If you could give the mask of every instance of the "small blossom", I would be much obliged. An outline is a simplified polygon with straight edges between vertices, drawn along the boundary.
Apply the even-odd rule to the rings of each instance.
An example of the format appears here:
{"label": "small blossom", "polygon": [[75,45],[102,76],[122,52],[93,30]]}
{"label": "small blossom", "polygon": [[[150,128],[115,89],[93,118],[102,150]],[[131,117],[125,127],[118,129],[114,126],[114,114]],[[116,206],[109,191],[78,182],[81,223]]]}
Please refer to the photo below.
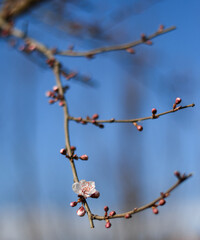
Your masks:
{"label": "small blossom", "polygon": [[95,182],[93,181],[80,180],[82,181],[78,182],[77,182],[72,185],[72,188],[75,193],[82,196],[86,198],[91,197],[91,195],[95,193],[96,191],[95,186]]}
{"label": "small blossom", "polygon": [[82,205],[77,211],[77,215],[81,217],[85,215],[86,211],[84,207]]}

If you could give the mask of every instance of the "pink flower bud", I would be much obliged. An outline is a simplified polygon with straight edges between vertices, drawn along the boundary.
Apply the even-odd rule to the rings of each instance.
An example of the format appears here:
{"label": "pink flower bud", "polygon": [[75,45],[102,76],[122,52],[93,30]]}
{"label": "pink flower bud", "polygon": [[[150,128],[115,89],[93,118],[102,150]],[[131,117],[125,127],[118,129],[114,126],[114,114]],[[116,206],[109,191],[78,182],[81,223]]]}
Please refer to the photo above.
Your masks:
{"label": "pink flower bud", "polygon": [[75,207],[77,204],[77,202],[73,201],[75,202],[71,202],[70,205],[71,207]]}
{"label": "pink flower bud", "polygon": [[159,27],[158,31],[161,32],[164,30],[164,25],[161,24]]}
{"label": "pink flower bud", "polygon": [[177,97],[175,101],[176,105],[177,104],[181,103],[182,99],[178,97]]}
{"label": "pink flower bud", "polygon": [[52,97],[52,92],[51,91],[47,91],[45,95],[47,96],[45,97]]}
{"label": "pink flower bud", "polygon": [[165,199],[161,199],[158,204],[161,206],[165,204],[166,203]]}
{"label": "pink flower bud", "polygon": [[180,172],[179,171],[175,171],[174,174],[177,178],[180,178]]}
{"label": "pink flower bud", "polygon": [[137,129],[138,131],[142,131],[143,129],[144,128],[140,125],[137,125]]}
{"label": "pink flower bud", "polygon": [[127,219],[133,217],[129,214],[126,214],[124,217]]}
{"label": "pink flower bud", "polygon": [[150,40],[147,40],[146,43],[148,45],[152,45],[154,43]]}
{"label": "pink flower bud", "polygon": [[30,51],[34,51],[36,49],[36,45],[34,44],[30,44],[28,47],[28,48]]}
{"label": "pink flower bud", "polygon": [[48,104],[53,104],[55,101],[52,99],[51,98],[48,102],[50,103]]}
{"label": "pink flower bud", "polygon": [[141,39],[143,42],[147,41],[147,38],[145,34],[143,32],[141,35]]}
{"label": "pink flower bud", "polygon": [[82,205],[77,211],[77,215],[81,217],[85,215],[86,211],[84,207]]}
{"label": "pink flower bud", "polygon": [[72,146],[70,147],[72,151],[75,151],[76,149],[76,147],[74,146]]}
{"label": "pink flower bud", "polygon": [[110,228],[111,226],[111,224],[109,220],[108,222],[106,222],[105,226],[106,228]]}
{"label": "pink flower bud", "polygon": [[80,159],[83,160],[88,160],[88,156],[85,154],[81,156]]}
{"label": "pink flower bud", "polygon": [[79,116],[77,119],[78,122],[81,122],[82,120],[81,116],[80,118]]}
{"label": "pink flower bud", "polygon": [[65,102],[64,101],[60,101],[59,104],[59,106],[63,107],[65,104]]}
{"label": "pink flower bud", "polygon": [[98,114],[94,114],[92,117],[93,120],[95,120],[99,118],[99,115]]}
{"label": "pink flower bud", "polygon": [[66,149],[62,148],[61,150],[60,148],[60,152],[62,155],[66,155]]}
{"label": "pink flower bud", "polygon": [[104,206],[104,211],[107,212],[108,212],[109,208],[108,206]]}
{"label": "pink flower bud", "polygon": [[155,207],[153,207],[152,210],[154,214],[158,214],[159,212],[157,208]]}
{"label": "pink flower bud", "polygon": [[109,214],[109,216],[113,216],[117,213],[115,211],[111,211]]}
{"label": "pink flower bud", "polygon": [[152,109],[152,114],[156,114],[157,113],[157,109],[155,108]]}
{"label": "pink flower bud", "polygon": [[126,51],[131,54],[134,54],[135,52],[136,51],[132,48],[127,48]]}
{"label": "pink flower bud", "polygon": [[59,89],[58,86],[54,86],[53,89],[54,92],[58,92]]}
{"label": "pink flower bud", "polygon": [[92,198],[99,198],[100,194],[100,193],[101,192],[97,191],[90,196]]}

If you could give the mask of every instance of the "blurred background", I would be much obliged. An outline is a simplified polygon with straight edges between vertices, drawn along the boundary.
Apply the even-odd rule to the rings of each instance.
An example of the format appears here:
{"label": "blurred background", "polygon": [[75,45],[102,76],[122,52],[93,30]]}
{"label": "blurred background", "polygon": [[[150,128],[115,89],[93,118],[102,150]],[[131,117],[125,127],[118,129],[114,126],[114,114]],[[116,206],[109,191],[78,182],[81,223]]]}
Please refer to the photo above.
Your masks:
{"label": "blurred background", "polygon": [[[55,79],[44,58],[36,53],[30,55],[17,50],[23,44],[20,40],[15,47],[10,46],[11,38],[0,38],[0,75],[1,83],[0,108],[0,240],[28,240],[99,239],[172,240],[200,240],[200,189],[199,160],[200,152],[199,101],[200,51],[199,47],[200,37],[199,29],[200,15],[199,16],[200,4],[198,0],[189,1],[169,0],[123,0],[107,1],[56,0],[52,1],[44,1],[16,17],[15,26],[25,31],[32,37],[48,46],[64,50],[73,45],[75,50],[83,51],[102,46],[109,46],[138,40],[142,32],[148,35],[155,32],[162,23],[166,28],[175,25],[178,29],[155,38],[152,47],[144,44],[135,48],[136,53],[132,55],[125,51],[100,54],[93,59],[66,57],[58,57],[64,67],[70,71],[79,71],[79,77],[68,82],[63,78],[63,83],[71,87],[66,95],[71,116],[84,117],[98,113],[101,119],[125,119],[150,116],[152,107],[158,108],[158,113],[171,109],[176,97],[182,97],[182,105],[196,103],[195,108],[187,109],[152,120],[142,122],[143,132],[138,132],[132,124],[107,124],[103,130],[91,125],[82,125],[70,121],[70,132],[71,144],[77,147],[77,155],[88,154],[89,162],[78,161],[76,165],[80,179],[92,180],[96,182],[96,188],[101,194],[99,199],[88,199],[92,212],[100,215],[104,214],[103,207],[107,205],[118,213],[146,204],[156,198],[177,180],[172,173],[176,170],[187,173],[191,172],[195,175],[174,191],[167,200],[167,204],[159,208],[160,214],[154,215],[150,209],[135,215],[129,220],[121,219],[113,220],[111,229],[104,228],[105,222],[95,221],[96,229],[90,229],[88,217],[80,218],[75,214],[78,207],[70,208],[69,203],[76,200],[76,195],[71,188],[73,181],[70,164],[58,151],[65,146],[62,108],[57,105],[49,105],[44,93],[55,85]],[[92,80],[87,82],[81,80],[89,76]],[[4,2],[0,1],[0,6],[4,7]]]}

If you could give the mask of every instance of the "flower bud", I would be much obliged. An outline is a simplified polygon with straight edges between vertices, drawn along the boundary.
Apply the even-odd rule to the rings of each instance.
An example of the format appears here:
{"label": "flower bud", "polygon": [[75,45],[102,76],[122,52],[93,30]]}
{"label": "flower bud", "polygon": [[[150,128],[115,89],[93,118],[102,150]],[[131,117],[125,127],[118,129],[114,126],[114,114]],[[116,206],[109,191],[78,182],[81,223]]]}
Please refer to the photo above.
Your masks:
{"label": "flower bud", "polygon": [[56,101],[52,99],[51,99],[47,102],[49,102],[49,104],[52,104]]}
{"label": "flower bud", "polygon": [[88,160],[88,156],[85,154],[81,156],[80,159],[83,160]]}
{"label": "flower bud", "polygon": [[71,202],[70,205],[71,207],[75,207],[77,204],[77,202],[73,201],[75,202]]}
{"label": "flower bud", "polygon": [[111,211],[109,214],[109,216],[113,216],[117,213],[115,211]]}
{"label": "flower bud", "polygon": [[162,32],[164,29],[164,25],[161,24],[159,27],[158,32]]}
{"label": "flower bud", "polygon": [[65,103],[64,101],[60,101],[59,104],[59,106],[63,107]]}
{"label": "flower bud", "polygon": [[99,115],[98,114],[94,114],[92,117],[93,120],[95,120],[99,118]]}
{"label": "flower bud", "polygon": [[134,54],[135,52],[136,51],[132,48],[127,48],[126,51],[131,54]]}
{"label": "flower bud", "polygon": [[111,226],[111,224],[109,220],[108,222],[106,222],[105,226],[106,228],[110,228]]}
{"label": "flower bud", "polygon": [[58,86],[54,86],[53,89],[54,92],[58,92],[59,89]]}
{"label": "flower bud", "polygon": [[155,108],[152,109],[152,114],[156,114],[157,113],[157,109]]}
{"label": "flower bud", "polygon": [[153,207],[152,210],[154,214],[158,214],[159,212],[157,208],[155,207]]}
{"label": "flower bud", "polygon": [[181,98],[177,97],[175,101],[176,104],[180,104],[182,100]]}
{"label": "flower bud", "polygon": [[141,39],[143,42],[147,41],[147,38],[145,34],[143,32],[141,35]]}
{"label": "flower bud", "polygon": [[97,191],[90,196],[92,198],[99,198],[100,194],[100,193],[101,192]]}
{"label": "flower bud", "polygon": [[72,146],[70,147],[72,151],[75,151],[76,149],[76,147],[74,146]]}
{"label": "flower bud", "polygon": [[148,45],[152,45],[154,43],[150,40],[147,40],[146,43]]}
{"label": "flower bud", "polygon": [[124,217],[127,219],[133,217],[129,214],[126,214]]}
{"label": "flower bud", "polygon": [[62,155],[66,155],[66,149],[62,148],[61,150],[60,148],[60,152]]}
{"label": "flower bud", "polygon": [[137,125],[137,129],[138,131],[142,131],[143,129],[144,128],[140,125]]}
{"label": "flower bud", "polygon": [[77,215],[81,217],[85,215],[86,211],[84,207],[82,205],[77,211]]}
{"label": "flower bud", "polygon": [[174,174],[177,178],[180,178],[180,172],[179,171],[175,171]]}
{"label": "flower bud", "polygon": [[104,206],[104,211],[107,212],[108,212],[109,208],[108,206]]}
{"label": "flower bud", "polygon": [[161,199],[158,204],[161,206],[165,204],[166,203],[165,199]]}

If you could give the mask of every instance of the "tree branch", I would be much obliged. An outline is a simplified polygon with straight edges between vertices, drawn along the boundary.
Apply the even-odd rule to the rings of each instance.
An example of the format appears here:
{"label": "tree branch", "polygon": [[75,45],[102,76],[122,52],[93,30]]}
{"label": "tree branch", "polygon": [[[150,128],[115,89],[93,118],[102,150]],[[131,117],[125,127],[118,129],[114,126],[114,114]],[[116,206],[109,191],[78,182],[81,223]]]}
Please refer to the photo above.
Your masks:
{"label": "tree branch", "polygon": [[143,44],[149,40],[150,40],[163,34],[167,33],[176,29],[175,25],[171,27],[167,28],[156,32],[152,34],[147,37],[145,37],[145,42],[142,38],[139,40],[135,41],[125,44],[118,45],[114,46],[107,47],[103,47],[87,51],[80,52],[71,50],[63,51],[57,53],[57,55],[61,55],[75,57],[91,57],[97,54],[103,53],[106,52],[117,51],[122,50],[126,50],[130,48],[134,47],[138,45]]}
{"label": "tree branch", "polygon": [[[192,176],[191,172],[190,174],[187,175],[183,174],[182,176],[180,175],[176,178],[178,178],[178,181],[171,187],[165,192],[160,194],[162,195],[151,202],[145,205],[138,208],[134,208],[133,210],[119,214],[115,214],[114,216],[110,216],[104,217],[106,216],[92,215],[93,219],[98,220],[114,219],[117,218],[126,218],[127,215],[131,216],[132,215],[145,210],[152,207],[158,207],[158,205],[156,203],[160,201],[160,200],[168,197],[172,191],[176,188],[183,182]],[[179,172],[175,172],[175,174],[178,173],[179,175]]]}
{"label": "tree branch", "polygon": [[[117,120],[113,118],[112,119],[104,120],[95,120],[86,118],[74,117],[69,116],[69,120],[72,120],[78,122],[91,123],[95,124],[98,123],[129,123],[140,122],[146,120],[152,119],[156,119],[161,116],[168,114],[173,113],[186,108],[193,107],[196,105],[193,102],[192,104],[188,104],[190,105],[175,107],[177,108],[158,114],[147,117],[133,119],[121,120]],[[81,118],[81,122],[80,120]]]}

